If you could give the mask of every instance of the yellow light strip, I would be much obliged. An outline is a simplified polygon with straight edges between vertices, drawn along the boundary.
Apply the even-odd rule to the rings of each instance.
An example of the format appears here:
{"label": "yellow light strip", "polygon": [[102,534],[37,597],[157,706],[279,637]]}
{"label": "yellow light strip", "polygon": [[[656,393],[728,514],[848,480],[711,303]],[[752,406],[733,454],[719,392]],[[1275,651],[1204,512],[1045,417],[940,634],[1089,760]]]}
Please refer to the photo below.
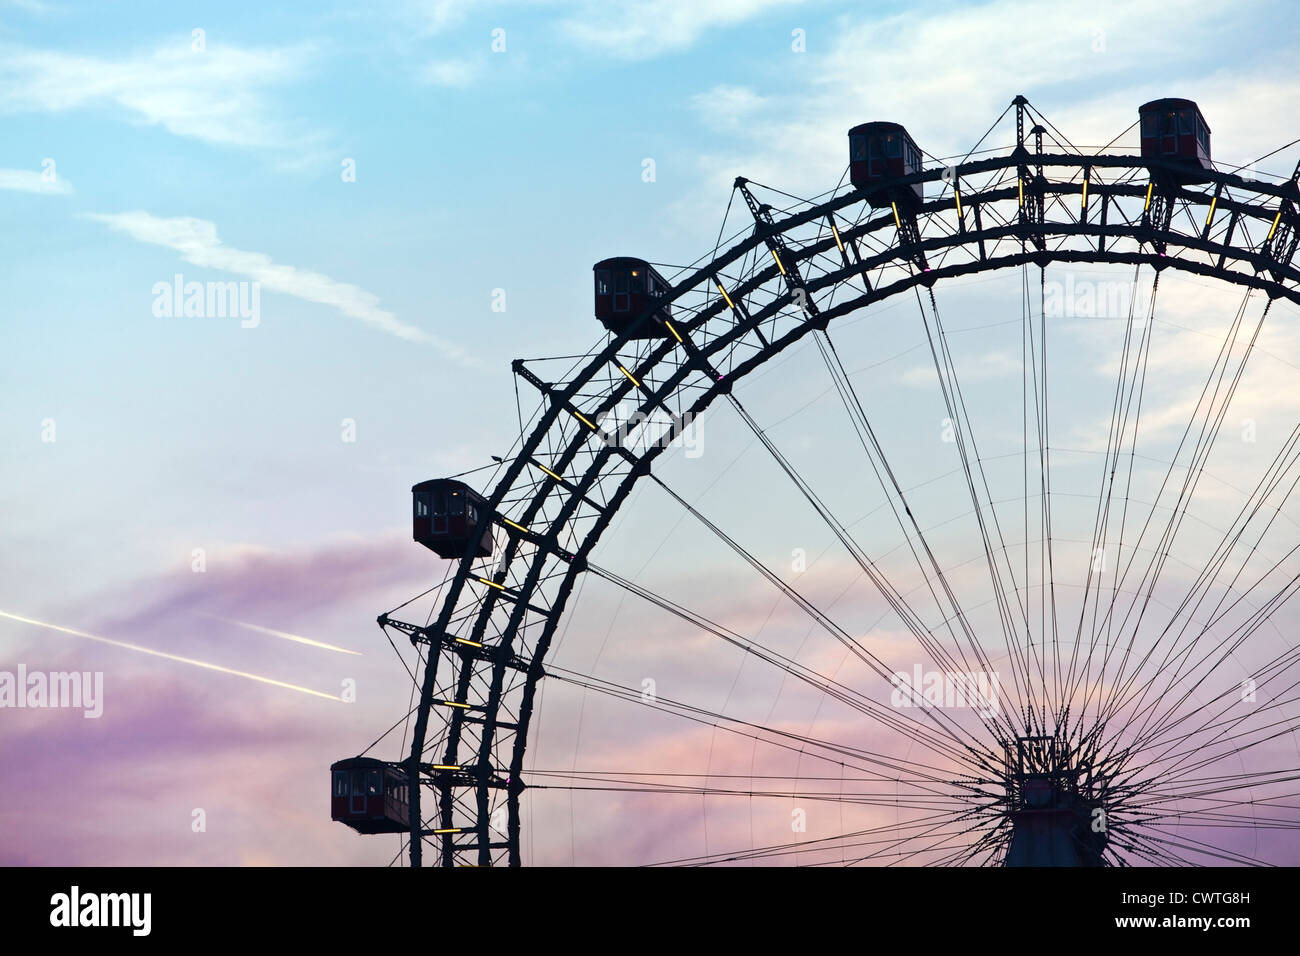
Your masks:
{"label": "yellow light strip", "polygon": [[562,481],[561,476],[540,463],[534,462],[535,466],[554,479],[558,481]]}
{"label": "yellow light strip", "polygon": [[1282,213],[1280,209],[1274,220],[1267,238],[1270,241],[1279,224]]}
{"label": "yellow light strip", "polygon": [[1024,201],[1023,178],[1018,177],[1019,205],[1023,207]]}
{"label": "yellow light strip", "polygon": [[896,202],[891,202],[891,206],[898,230],[901,231],[901,222],[898,211]]}
{"label": "yellow light strip", "polygon": [[464,831],[462,828],[442,828],[440,829],[436,829],[432,831],[434,835],[459,834]]}
{"label": "yellow light strip", "polygon": [[771,249],[771,254],[782,275],[786,275],[786,271],[775,249]]}
{"label": "yellow light strip", "polygon": [[1212,201],[1208,211],[1205,226],[1209,226],[1212,219],[1217,202],[1217,196],[1212,198]]}
{"label": "yellow light strip", "polygon": [[481,648],[485,645],[483,643],[457,637],[454,641],[473,647]]}
{"label": "yellow light strip", "polygon": [[1087,203],[1087,197],[1089,181],[1086,177],[1083,181],[1082,190],[1082,200],[1081,205],[1083,209],[1086,209]]}
{"label": "yellow light strip", "polygon": [[834,238],[840,251],[844,253],[844,246],[837,228],[833,220],[830,223]]}
{"label": "yellow light strip", "polygon": [[528,529],[521,525],[507,518],[502,517],[503,522],[508,525],[524,533],[528,533]]}
{"label": "yellow light strip", "polygon": [[724,287],[720,283],[716,283],[719,290],[726,303],[734,312],[735,306]]}
{"label": "yellow light strip", "polygon": [[505,591],[507,589],[502,585],[484,577],[478,576],[477,578],[480,582],[499,590]]}
{"label": "yellow light strip", "polygon": [[664,324],[674,336],[679,343],[683,343],[683,339],[670,322],[665,320]]}
{"label": "yellow light strip", "polygon": [[446,706],[467,709],[471,709],[469,704],[444,700],[440,702]]}
{"label": "yellow light strip", "polygon": [[572,414],[590,428],[594,430],[596,426],[592,422],[579,412],[573,409]]}
{"label": "yellow light strip", "polygon": [[954,186],[954,192],[956,203],[956,209],[959,219],[963,217],[963,213],[959,190]]}
{"label": "yellow light strip", "polygon": [[641,388],[641,383],[621,364],[617,366],[624,376],[636,387]]}
{"label": "yellow light strip", "polygon": [[433,764],[431,769],[435,770],[458,771],[462,769],[462,765]]}
{"label": "yellow light strip", "polygon": [[1144,211],[1148,210],[1150,205],[1154,184],[1154,182],[1151,182],[1148,187],[1144,207]]}

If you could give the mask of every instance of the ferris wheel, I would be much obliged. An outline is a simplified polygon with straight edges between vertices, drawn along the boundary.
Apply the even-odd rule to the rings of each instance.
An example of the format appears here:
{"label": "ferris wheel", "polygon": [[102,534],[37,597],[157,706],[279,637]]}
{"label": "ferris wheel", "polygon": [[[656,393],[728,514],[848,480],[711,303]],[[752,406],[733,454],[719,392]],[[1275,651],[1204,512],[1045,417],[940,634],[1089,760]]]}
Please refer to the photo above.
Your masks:
{"label": "ferris wheel", "polygon": [[[676,801],[692,801],[716,832],[697,849],[648,834],[636,863],[781,863],[891,865],[1099,865],[1260,864],[1300,858],[1300,648],[1282,618],[1300,582],[1300,518],[1288,506],[1300,474],[1300,413],[1285,428],[1238,424],[1241,401],[1285,418],[1300,370],[1283,355],[1300,302],[1300,164],[1287,179],[1212,162],[1209,124],[1192,100],[1166,98],[1141,105],[1133,145],[1078,148],[1020,96],[963,157],[931,158],[898,123],[870,122],[849,130],[848,181],[810,200],[738,178],[716,248],[686,268],[615,256],[593,266],[594,313],[606,334],[584,355],[513,362],[520,411],[517,443],[483,475],[421,481],[412,488],[413,538],[448,562],[442,582],[377,619],[411,679],[409,708],[363,754],[332,765],[332,817],[365,834],[394,834],[410,865],[522,865],[551,799],[581,793],[594,831],[610,826],[599,800],[633,830]],[[555,687],[610,708],[603,738],[631,735],[619,766],[537,763],[544,690]],[[702,730],[692,741],[740,740],[745,757],[699,767],[648,743],[644,722]],[[690,431],[723,422],[737,453],[706,477],[687,472]],[[659,546],[725,557],[737,571],[714,585],[641,543],[671,525]],[[597,655],[565,657],[558,645],[593,600],[606,631]],[[830,807],[814,833],[783,807],[780,826],[754,826],[755,802]],[[955,323],[949,289],[1000,300],[995,322]],[[673,682],[628,678],[661,657]],[[717,808],[739,805],[750,826],[718,825]],[[642,608],[654,624],[619,625],[625,601]],[[902,348],[923,374],[886,374]],[[1014,146],[984,146],[1014,120]],[[621,652],[637,664],[600,669]]]}

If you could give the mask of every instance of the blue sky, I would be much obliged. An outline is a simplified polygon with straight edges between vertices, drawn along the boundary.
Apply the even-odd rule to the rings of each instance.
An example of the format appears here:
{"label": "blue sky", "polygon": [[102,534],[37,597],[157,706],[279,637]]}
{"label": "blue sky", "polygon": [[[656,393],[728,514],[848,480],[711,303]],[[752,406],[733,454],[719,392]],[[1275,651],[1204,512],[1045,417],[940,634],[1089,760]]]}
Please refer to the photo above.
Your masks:
{"label": "blue sky", "polygon": [[[1165,94],[1197,98],[1214,128],[1216,159],[1242,163],[1295,139],[1299,37],[1289,4],[1095,3],[1079,9],[1014,2],[835,5],[771,0],[484,2],[397,0],[369,4],[131,3],[0,0],[0,336],[0,516],[0,611],[195,655],[335,693],[343,672],[330,656],[193,619],[200,612],[282,629],[363,652],[358,673],[383,690],[343,717],[321,701],[271,700],[261,685],[228,692],[220,677],[153,660],[120,664],[122,652],[0,620],[0,649],[6,659],[118,671],[191,714],[216,766],[240,767],[213,713],[234,701],[248,714],[256,767],[272,767],[296,741],[303,774],[366,743],[400,714],[404,677],[369,622],[443,570],[404,539],[412,482],[481,465],[518,435],[512,358],[583,353],[602,335],[591,313],[591,263],[614,254],[685,265],[712,249],[737,174],[807,197],[834,187],[844,171],[846,128],[869,119],[899,120],[936,157],[966,150],[1019,92],[1080,143],[1104,143],[1130,125],[1140,102]],[[188,282],[261,281],[260,320],[254,329],[228,317],[157,317],[154,287],[180,272]],[[284,839],[262,853],[257,825],[241,831],[235,858],[175,838],[159,859],[223,862],[374,861],[325,821],[324,838]],[[770,420],[827,390],[808,362],[752,402]],[[722,427],[709,433],[711,472],[681,470],[680,481],[700,491],[748,445]],[[88,852],[65,846],[56,862],[151,861],[127,831]],[[862,366],[916,345],[915,330],[874,336],[846,331]],[[924,356],[915,352],[878,375],[881,403],[898,402]],[[634,542],[664,523],[650,510],[630,517],[610,553],[640,559]],[[678,539],[663,580],[724,558]],[[955,310],[970,327],[1005,317],[972,286]],[[989,369],[1018,342],[982,336],[970,360]],[[716,504],[739,519],[765,494],[762,484]],[[162,722],[167,711],[136,705],[123,727]],[[281,741],[257,736],[262,723],[282,716],[291,728]],[[204,548],[211,575],[199,588],[191,569],[194,549]],[[1095,352],[1080,382],[1107,368],[1099,341],[1080,336]],[[1263,172],[1290,174],[1295,148],[1261,164]],[[1283,362],[1257,395],[1295,383]],[[827,433],[816,422],[791,435],[814,447]],[[10,738],[30,743],[51,729],[26,724]],[[789,542],[760,529],[756,541],[784,554]],[[916,428],[897,418],[896,439],[910,442]],[[1200,292],[1188,285],[1179,301],[1193,312]],[[145,763],[174,758],[140,744]]]}

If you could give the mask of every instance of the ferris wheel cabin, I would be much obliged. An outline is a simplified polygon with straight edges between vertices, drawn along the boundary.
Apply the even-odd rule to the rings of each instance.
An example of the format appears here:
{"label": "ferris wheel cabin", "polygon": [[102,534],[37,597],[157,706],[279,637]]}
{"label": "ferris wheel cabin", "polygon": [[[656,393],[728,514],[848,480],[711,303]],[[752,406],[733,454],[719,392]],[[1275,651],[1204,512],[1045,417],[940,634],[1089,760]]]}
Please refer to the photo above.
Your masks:
{"label": "ferris wheel cabin", "polygon": [[470,551],[477,557],[491,556],[493,549],[492,527],[489,522],[478,540],[472,540],[480,517],[487,507],[485,499],[462,482],[452,479],[432,479],[412,486],[413,506],[413,539],[444,558],[460,558]]}
{"label": "ferris wheel cabin", "polygon": [[924,192],[922,183],[899,186],[888,185],[897,178],[919,172],[922,168],[920,150],[902,125],[890,122],[871,122],[854,127],[849,132],[850,158],[850,180],[855,187],[866,192],[868,201],[874,208],[890,207],[893,202],[910,209],[918,208],[924,202]]}
{"label": "ferris wheel cabin", "polygon": [[354,757],[332,763],[331,818],[335,821],[341,822],[364,834],[405,832],[410,829],[408,782],[406,773],[402,768],[374,758]]}
{"label": "ferris wheel cabin", "polygon": [[668,282],[645,260],[629,257],[615,257],[598,262],[593,266],[595,286],[595,315],[610,333],[620,335],[630,329],[630,339],[646,339],[666,337],[670,334],[663,322],[671,320],[671,308],[666,302],[651,316],[638,324],[633,324],[653,308],[656,301],[666,296],[670,288]]}
{"label": "ferris wheel cabin", "polygon": [[1199,175],[1202,170],[1212,170],[1210,146],[1210,130],[1196,103],[1190,100],[1177,98],[1163,98],[1146,103],[1139,107],[1140,123],[1141,154],[1143,158],[1169,160],[1179,166],[1178,181],[1188,183],[1203,181]]}

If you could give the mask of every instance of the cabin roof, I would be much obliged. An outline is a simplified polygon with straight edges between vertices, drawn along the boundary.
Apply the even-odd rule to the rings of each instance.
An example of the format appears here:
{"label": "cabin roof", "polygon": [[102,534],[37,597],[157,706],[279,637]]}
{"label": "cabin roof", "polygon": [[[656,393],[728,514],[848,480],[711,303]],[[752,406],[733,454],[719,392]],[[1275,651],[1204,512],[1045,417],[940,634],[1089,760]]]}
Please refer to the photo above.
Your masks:
{"label": "cabin roof", "polygon": [[330,770],[364,769],[383,769],[388,766],[386,762],[377,758],[360,756],[339,760],[332,764]]}
{"label": "cabin roof", "polygon": [[849,135],[877,132],[900,132],[909,137],[905,128],[900,124],[887,121],[874,121],[872,122],[864,123],[854,127],[849,130]]}
{"label": "cabin roof", "polygon": [[651,271],[655,271],[652,265],[645,260],[637,257],[619,256],[621,257],[612,257],[599,261],[593,265],[593,269],[609,268],[621,266],[637,266],[642,267]]}
{"label": "cabin roof", "polygon": [[1161,98],[1142,104],[1139,108],[1139,112],[1146,112],[1155,110],[1170,109],[1182,109],[1191,108],[1199,110],[1199,108],[1195,102],[1191,100],[1180,98]]}
{"label": "cabin roof", "polygon": [[481,497],[463,482],[449,478],[440,478],[423,481],[412,486],[411,491],[416,492],[447,490],[463,491],[475,497]]}

